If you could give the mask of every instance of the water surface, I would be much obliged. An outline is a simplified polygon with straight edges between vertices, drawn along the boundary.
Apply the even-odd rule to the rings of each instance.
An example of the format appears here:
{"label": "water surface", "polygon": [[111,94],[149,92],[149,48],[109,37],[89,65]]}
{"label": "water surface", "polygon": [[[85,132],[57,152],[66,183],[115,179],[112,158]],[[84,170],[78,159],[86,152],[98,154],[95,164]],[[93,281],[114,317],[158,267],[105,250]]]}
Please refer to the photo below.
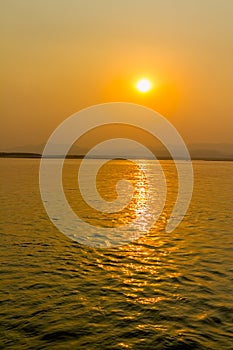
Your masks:
{"label": "water surface", "polygon": [[[232,180],[233,162],[194,162],[195,185],[193,197],[190,208],[184,220],[176,230],[169,234],[165,232],[164,227],[177,190],[177,182],[173,165],[169,162],[162,162],[167,177],[170,198],[159,221],[148,234],[137,241],[122,247],[107,249],[92,248],[73,241],[58,231],[48,219],[40,198],[38,184],[39,159],[0,159],[1,187],[1,224],[0,228],[1,248],[1,305],[0,348],[5,349],[137,349],[233,349],[232,340],[233,311],[232,300],[233,281],[232,228],[233,188]],[[71,175],[76,169],[78,160],[68,160],[66,164],[65,185],[67,196],[73,203],[74,208],[90,221],[99,219],[86,212],[77,198],[77,190]],[[110,221],[106,220],[98,222],[108,226]],[[153,168],[153,164],[145,162],[145,166]],[[126,211],[124,220],[130,219]]]}

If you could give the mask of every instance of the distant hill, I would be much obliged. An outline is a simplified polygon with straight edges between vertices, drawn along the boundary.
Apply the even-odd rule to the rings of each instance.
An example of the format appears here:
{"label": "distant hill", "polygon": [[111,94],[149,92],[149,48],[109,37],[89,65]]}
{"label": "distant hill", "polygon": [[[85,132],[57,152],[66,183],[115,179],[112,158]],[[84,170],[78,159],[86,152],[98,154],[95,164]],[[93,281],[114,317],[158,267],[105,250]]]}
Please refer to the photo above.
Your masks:
{"label": "distant hill", "polygon": [[217,144],[202,143],[198,144],[189,144],[188,147],[190,154],[192,158],[203,158],[207,157],[212,158],[219,158],[228,159],[228,158],[232,159],[233,157],[233,144],[223,143]]}
{"label": "distant hill", "polygon": [[[187,145],[192,159],[229,160],[233,160],[233,144],[227,143],[220,143],[216,144],[208,143],[195,143]],[[31,145],[16,147],[9,149],[5,149],[0,153],[0,157],[14,157],[25,157],[38,158],[41,156],[45,144],[38,145]],[[124,150],[123,154],[117,150],[111,151],[110,149],[109,154],[97,154],[94,156],[98,158],[103,157],[108,157],[106,158],[125,156],[132,157],[143,158],[143,154],[138,153],[138,149],[134,152],[133,148],[129,150]],[[162,159],[168,159],[171,157],[166,149],[167,148],[156,145],[154,149],[152,145],[151,147],[156,155],[157,158]],[[74,145],[69,153],[69,158],[74,156],[79,158],[86,154],[87,150],[83,147],[81,148],[76,145]],[[61,145],[54,145],[55,154],[63,154],[59,152],[59,148],[62,149]]]}
{"label": "distant hill", "polygon": [[35,153],[29,153],[13,152],[0,152],[0,158],[41,158],[41,154]]}

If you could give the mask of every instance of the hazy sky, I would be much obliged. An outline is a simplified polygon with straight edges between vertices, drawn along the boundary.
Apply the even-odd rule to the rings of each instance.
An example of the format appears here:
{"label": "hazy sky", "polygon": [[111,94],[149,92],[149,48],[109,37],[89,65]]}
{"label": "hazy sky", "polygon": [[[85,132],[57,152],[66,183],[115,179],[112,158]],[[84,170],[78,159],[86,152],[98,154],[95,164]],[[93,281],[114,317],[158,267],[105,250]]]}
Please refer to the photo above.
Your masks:
{"label": "hazy sky", "polygon": [[[84,107],[103,102],[118,101],[126,101],[146,105],[158,111],[170,120],[181,134],[186,142],[233,142],[233,0],[63,0],[2,0],[0,4],[1,36],[1,127],[0,150],[28,144],[37,144],[45,142],[56,126],[70,115]],[[148,94],[139,94],[133,86],[140,76],[148,76],[154,83],[154,89]]]}

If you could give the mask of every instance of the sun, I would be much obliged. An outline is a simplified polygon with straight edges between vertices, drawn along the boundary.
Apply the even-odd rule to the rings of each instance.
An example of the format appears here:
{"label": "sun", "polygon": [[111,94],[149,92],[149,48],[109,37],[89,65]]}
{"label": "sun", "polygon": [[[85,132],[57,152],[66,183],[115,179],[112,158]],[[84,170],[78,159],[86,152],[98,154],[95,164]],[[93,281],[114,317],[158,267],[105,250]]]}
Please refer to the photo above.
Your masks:
{"label": "sun", "polygon": [[140,92],[145,93],[151,90],[152,86],[152,84],[148,79],[144,78],[140,80],[139,80],[136,85],[137,90]]}

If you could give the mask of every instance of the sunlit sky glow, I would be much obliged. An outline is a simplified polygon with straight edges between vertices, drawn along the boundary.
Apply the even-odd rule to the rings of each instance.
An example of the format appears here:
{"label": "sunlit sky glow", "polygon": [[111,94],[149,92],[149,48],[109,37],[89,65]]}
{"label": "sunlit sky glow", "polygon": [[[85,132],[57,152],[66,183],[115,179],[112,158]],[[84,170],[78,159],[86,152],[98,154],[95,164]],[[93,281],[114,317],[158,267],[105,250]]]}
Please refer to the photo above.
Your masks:
{"label": "sunlit sky glow", "polygon": [[[33,1],[29,0],[8,0],[0,3],[1,37],[2,46],[1,55],[1,128],[0,149],[3,150],[17,146],[43,143],[63,120],[80,109],[94,104],[115,101],[124,101],[142,104],[156,110],[170,120],[188,143],[199,142],[232,142],[233,118],[233,101],[232,97],[233,75],[233,1],[229,0],[179,0],[175,1],[167,0],[125,0],[112,1],[50,0]],[[134,86],[143,77],[147,77],[153,84],[153,88],[147,93],[140,93]]]}

